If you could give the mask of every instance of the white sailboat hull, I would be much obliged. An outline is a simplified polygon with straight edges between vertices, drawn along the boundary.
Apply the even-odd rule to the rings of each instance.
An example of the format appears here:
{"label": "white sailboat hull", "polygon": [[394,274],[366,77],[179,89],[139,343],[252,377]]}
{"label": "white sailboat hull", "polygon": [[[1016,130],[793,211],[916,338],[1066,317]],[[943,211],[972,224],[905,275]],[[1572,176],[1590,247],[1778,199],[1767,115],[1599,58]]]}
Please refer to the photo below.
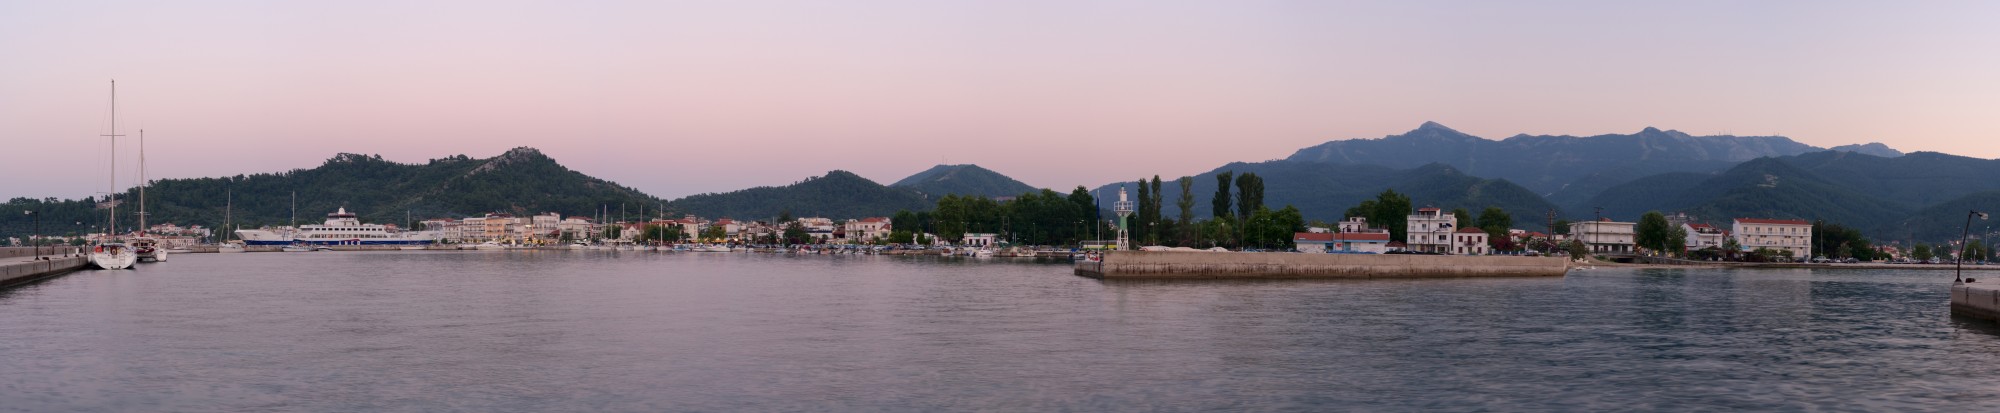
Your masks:
{"label": "white sailboat hull", "polygon": [[120,246],[100,246],[93,249],[89,256],[90,263],[99,269],[118,270],[131,268],[137,261],[137,255],[130,247]]}

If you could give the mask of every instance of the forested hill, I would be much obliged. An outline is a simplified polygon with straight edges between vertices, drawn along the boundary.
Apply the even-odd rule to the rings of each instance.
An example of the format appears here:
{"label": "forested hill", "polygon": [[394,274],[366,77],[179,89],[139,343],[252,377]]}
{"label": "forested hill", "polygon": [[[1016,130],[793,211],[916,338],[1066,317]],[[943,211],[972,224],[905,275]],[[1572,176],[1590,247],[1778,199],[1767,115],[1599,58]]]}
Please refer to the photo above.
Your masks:
{"label": "forested hill", "polygon": [[821,177],[812,177],[790,185],[775,187],[758,187],[723,193],[693,195],[671,202],[669,210],[713,218],[726,217],[743,220],[769,219],[785,213],[800,217],[813,216],[840,219],[889,216],[900,210],[922,211],[930,209],[935,201],[909,189],[885,186],[846,171],[834,170]]}
{"label": "forested hill", "polygon": [[[659,205],[661,201],[637,190],[570,170],[535,149],[522,147],[491,158],[476,159],[461,155],[431,160],[423,164],[403,164],[384,160],[378,155],[338,154],[316,168],[230,177],[158,180],[146,191],[150,222],[219,227],[223,221],[226,201],[233,199],[234,221],[242,227],[290,224],[292,195],[296,193],[298,223],[318,223],[328,213],[343,206],[369,223],[401,224],[407,215],[415,219],[460,217],[495,212],[522,214],[556,212],[566,215],[589,215],[600,207],[627,205],[635,211],[642,205]],[[50,202],[22,198],[0,206],[0,231],[10,236],[32,230],[21,210],[32,209],[45,211],[45,234],[81,233],[105,221],[104,211],[92,209],[92,200]],[[126,228],[136,224],[136,189],[121,196],[120,225]],[[83,229],[50,226],[52,222],[75,227],[81,221]]]}
{"label": "forested hill", "polygon": [[960,165],[939,165],[894,183],[892,187],[908,188],[928,195],[934,198],[953,194],[992,197],[1015,196],[1038,190],[1033,187],[1005,175],[971,164]]}

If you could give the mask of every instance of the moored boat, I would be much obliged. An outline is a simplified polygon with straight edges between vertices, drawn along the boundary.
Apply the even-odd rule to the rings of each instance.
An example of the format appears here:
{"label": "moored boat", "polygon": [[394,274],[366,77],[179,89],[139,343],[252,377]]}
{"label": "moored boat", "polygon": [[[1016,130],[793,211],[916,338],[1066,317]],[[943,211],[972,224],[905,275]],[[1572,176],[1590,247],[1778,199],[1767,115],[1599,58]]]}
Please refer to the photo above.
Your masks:
{"label": "moored boat", "polygon": [[121,242],[102,242],[93,247],[89,255],[89,262],[98,269],[117,270],[131,268],[137,261],[136,251],[130,246]]}
{"label": "moored boat", "polygon": [[321,225],[304,225],[293,230],[277,229],[238,230],[234,232],[249,245],[280,245],[295,244],[318,245],[430,245],[438,241],[442,234],[435,231],[398,231],[381,224],[362,224],[356,215],[341,208],[327,215],[327,220]]}

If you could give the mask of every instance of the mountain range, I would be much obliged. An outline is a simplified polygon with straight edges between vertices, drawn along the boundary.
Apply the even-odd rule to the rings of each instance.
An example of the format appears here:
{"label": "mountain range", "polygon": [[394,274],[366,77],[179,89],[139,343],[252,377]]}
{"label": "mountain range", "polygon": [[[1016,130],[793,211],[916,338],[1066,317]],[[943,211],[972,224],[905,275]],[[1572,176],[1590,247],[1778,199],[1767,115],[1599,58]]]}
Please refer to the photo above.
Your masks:
{"label": "mountain range", "polygon": [[[2000,161],[1929,152],[1903,153],[1880,143],[1819,148],[1777,136],[1700,136],[1648,127],[1636,133],[1581,137],[1520,134],[1501,140],[1483,139],[1429,121],[1406,133],[1379,138],[1332,141],[1298,150],[1287,158],[1255,163],[1233,162],[1193,175],[1194,216],[1207,218],[1217,173],[1255,173],[1264,178],[1267,206],[1296,205],[1308,219],[1338,220],[1346,209],[1389,188],[1408,195],[1416,205],[1476,211],[1492,205],[1512,213],[1519,228],[1537,229],[1551,210],[1571,219],[1606,218],[1629,221],[1646,211],[1687,212],[1704,221],[1725,225],[1735,216],[1823,220],[1865,230],[1881,239],[1933,241],[1956,235],[1945,225],[1964,218],[1964,209],[2000,210]],[[152,222],[220,224],[226,193],[233,193],[236,223],[250,225],[291,223],[291,194],[297,191],[301,223],[342,206],[372,222],[403,222],[404,213],[413,218],[459,217],[493,212],[589,215],[608,205],[614,213],[665,212],[759,220],[785,213],[841,219],[890,215],[899,210],[925,210],[946,194],[1003,197],[1034,191],[1033,187],[978,165],[938,165],[886,186],[838,169],[790,184],[665,200],[569,169],[532,148],[515,148],[492,158],[446,157],[419,164],[400,164],[369,155],[339,154],[316,168],[231,177],[157,180],[148,192]],[[77,233],[104,219],[94,200],[16,199],[0,205],[0,236],[24,233],[30,228],[21,210],[36,210],[46,221],[71,223],[50,233]],[[1173,218],[1179,189],[1171,176],[1163,176],[1164,215]],[[1134,182],[1100,185],[1105,200]]]}

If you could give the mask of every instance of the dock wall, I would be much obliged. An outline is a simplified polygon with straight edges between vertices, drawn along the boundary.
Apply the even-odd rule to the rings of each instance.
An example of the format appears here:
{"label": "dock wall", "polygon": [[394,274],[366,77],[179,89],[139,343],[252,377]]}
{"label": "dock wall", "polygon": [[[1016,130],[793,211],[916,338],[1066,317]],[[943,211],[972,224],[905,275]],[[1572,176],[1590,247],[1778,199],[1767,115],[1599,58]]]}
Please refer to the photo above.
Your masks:
{"label": "dock wall", "polygon": [[1075,275],[1110,279],[1123,278],[1394,278],[1532,277],[1562,276],[1566,274],[1568,261],[1560,257],[1471,256],[1380,254],[1322,254],[1222,252],[1174,252],[1120,251],[1107,254],[1099,261],[1085,261],[1077,263]]}
{"label": "dock wall", "polygon": [[0,260],[0,287],[6,287],[66,273],[82,268],[88,263],[87,259],[80,256],[61,257],[57,256],[46,260],[20,259],[12,259]]}
{"label": "dock wall", "polygon": [[1951,289],[1950,308],[1952,314],[1987,320],[2000,320],[2000,283],[1975,283],[1955,283]]}

